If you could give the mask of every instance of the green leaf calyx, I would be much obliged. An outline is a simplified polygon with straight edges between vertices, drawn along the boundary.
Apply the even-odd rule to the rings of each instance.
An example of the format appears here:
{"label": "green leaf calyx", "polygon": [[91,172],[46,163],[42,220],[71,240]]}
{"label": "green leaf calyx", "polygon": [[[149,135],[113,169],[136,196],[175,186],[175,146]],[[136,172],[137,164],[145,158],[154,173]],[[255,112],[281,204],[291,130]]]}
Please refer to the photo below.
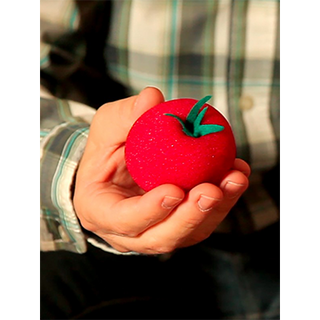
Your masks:
{"label": "green leaf calyx", "polygon": [[187,116],[185,123],[181,118],[176,115],[167,113],[163,114],[165,115],[173,117],[179,121],[182,126],[183,132],[189,136],[196,138],[209,134],[219,132],[225,128],[223,126],[214,124],[201,124],[202,119],[203,119],[208,107],[205,107],[200,113],[199,111],[212,96],[208,95],[198,101],[192,108]]}

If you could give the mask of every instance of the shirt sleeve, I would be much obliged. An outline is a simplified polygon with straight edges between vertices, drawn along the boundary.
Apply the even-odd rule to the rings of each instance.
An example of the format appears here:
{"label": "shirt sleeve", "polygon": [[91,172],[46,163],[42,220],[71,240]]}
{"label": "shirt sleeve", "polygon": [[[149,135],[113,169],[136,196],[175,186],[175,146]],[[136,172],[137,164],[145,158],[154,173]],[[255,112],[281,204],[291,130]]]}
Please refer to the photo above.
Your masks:
{"label": "shirt sleeve", "polygon": [[46,251],[65,250],[78,253],[84,253],[87,249],[87,242],[107,252],[124,255],[136,255],[136,252],[121,253],[113,248],[106,242],[94,234],[84,229],[79,222],[74,209],[73,200],[74,182],[78,166],[84,151],[88,136],[91,121],[96,111],[92,108],[77,102],[58,99],[56,98],[40,98],[40,105],[40,196],[40,243],[42,251]]}
{"label": "shirt sleeve", "polygon": [[[66,250],[81,253],[86,252],[86,243],[84,235],[73,208],[72,198],[74,177],[85,147],[88,135],[89,124],[84,118],[75,116],[71,107],[68,101],[57,99],[49,99],[41,98],[40,104],[41,110],[40,153],[40,206],[41,250],[45,251],[56,250]],[[82,106],[82,113],[87,110],[87,119],[92,112],[89,107]]]}

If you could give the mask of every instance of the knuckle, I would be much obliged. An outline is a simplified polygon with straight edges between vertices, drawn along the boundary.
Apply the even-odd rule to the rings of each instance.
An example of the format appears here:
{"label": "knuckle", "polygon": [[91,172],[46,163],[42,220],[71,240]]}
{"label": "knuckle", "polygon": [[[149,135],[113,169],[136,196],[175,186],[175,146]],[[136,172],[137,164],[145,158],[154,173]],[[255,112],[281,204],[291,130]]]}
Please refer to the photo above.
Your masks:
{"label": "knuckle", "polygon": [[115,232],[115,233],[121,236],[132,238],[137,237],[139,234],[140,233],[136,230],[132,229],[132,226],[128,225],[123,225],[116,227]]}
{"label": "knuckle", "polygon": [[183,228],[187,231],[192,231],[197,228],[197,227],[200,223],[199,219],[195,218],[193,218],[189,217],[188,219],[182,222],[183,224]]}

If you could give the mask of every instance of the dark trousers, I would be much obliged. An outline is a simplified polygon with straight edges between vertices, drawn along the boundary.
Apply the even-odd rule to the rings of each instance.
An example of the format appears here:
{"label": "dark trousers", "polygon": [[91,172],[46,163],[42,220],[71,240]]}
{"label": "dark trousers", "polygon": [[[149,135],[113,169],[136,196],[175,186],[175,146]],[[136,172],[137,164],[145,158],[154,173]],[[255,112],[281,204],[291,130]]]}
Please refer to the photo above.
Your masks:
{"label": "dark trousers", "polygon": [[236,236],[214,234],[208,239],[197,245],[176,251],[169,259],[155,256],[125,256],[111,254],[89,245],[86,254],[78,254],[62,251],[41,253],[41,319],[144,319],[170,318],[197,319],[279,319],[279,223],[252,235]]}

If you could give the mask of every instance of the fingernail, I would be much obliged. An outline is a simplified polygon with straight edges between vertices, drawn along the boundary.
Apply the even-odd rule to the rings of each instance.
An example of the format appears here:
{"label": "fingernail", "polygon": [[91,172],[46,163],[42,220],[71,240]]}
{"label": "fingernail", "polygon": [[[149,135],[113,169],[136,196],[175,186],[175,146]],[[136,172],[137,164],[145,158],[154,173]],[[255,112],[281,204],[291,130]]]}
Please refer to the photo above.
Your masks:
{"label": "fingernail", "polygon": [[239,197],[242,191],[242,188],[246,185],[237,183],[230,181],[229,180],[226,184],[224,192],[224,195],[230,199],[235,199],[233,198]]}
{"label": "fingernail", "polygon": [[148,85],[143,89],[150,88],[155,88],[159,90],[160,91],[161,91],[159,87],[152,85]]}
{"label": "fingernail", "polygon": [[147,85],[144,89],[150,88],[154,88],[161,92],[164,100],[166,100],[165,96],[161,89],[160,88],[160,87],[153,85]]}
{"label": "fingernail", "polygon": [[182,200],[183,199],[169,196],[165,196],[161,205],[162,205],[163,208],[167,209],[171,209],[178,205]]}
{"label": "fingernail", "polygon": [[200,211],[204,212],[208,211],[212,209],[214,204],[218,201],[222,201],[219,199],[218,199],[203,195],[202,194],[198,202],[198,206],[200,210]]}
{"label": "fingernail", "polygon": [[134,104],[134,109],[136,107],[139,101],[140,96],[143,91],[148,88],[155,88],[159,89],[157,87],[153,86],[147,86],[141,90],[139,94],[138,94]]}

